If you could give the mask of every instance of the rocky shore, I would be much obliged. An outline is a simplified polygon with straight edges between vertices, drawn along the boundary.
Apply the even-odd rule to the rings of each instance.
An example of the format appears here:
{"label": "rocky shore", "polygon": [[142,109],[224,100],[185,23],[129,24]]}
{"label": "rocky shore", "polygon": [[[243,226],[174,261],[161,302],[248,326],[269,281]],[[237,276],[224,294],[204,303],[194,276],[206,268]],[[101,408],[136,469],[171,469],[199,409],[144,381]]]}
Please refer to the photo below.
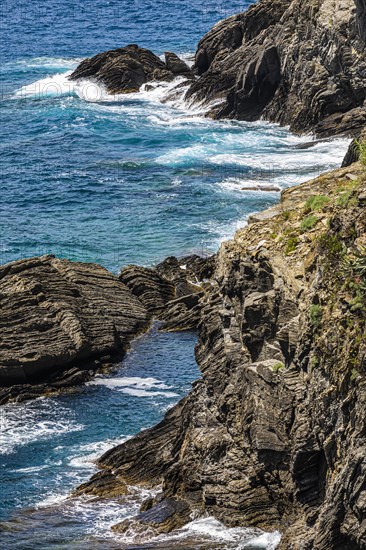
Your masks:
{"label": "rocky shore", "polygon": [[44,256],[14,262],[0,267],[1,327],[0,368],[0,405],[12,400],[19,402],[29,399],[70,389],[90,379],[98,372],[111,368],[120,362],[132,339],[148,329],[153,318],[161,321],[163,330],[189,329],[195,327],[198,315],[197,305],[202,292],[202,281],[213,272],[213,262],[203,260],[196,255],[178,260],[174,257],[168,258],[153,269],[131,266],[126,267],[118,278],[97,264],[88,264],[58,259],[52,256]]}
{"label": "rocky shore", "polygon": [[[192,514],[209,513],[229,526],[253,526],[268,530],[279,529],[283,534],[280,549],[347,549],[366,548],[365,502],[366,434],[365,414],[366,321],[364,268],[366,244],[366,174],[358,163],[351,167],[326,174],[315,180],[283,192],[281,204],[252,218],[248,227],[237,232],[233,240],[223,244],[216,258],[209,258],[209,276],[194,308],[199,340],[195,355],[203,375],[188,396],[168,412],[161,423],[106,453],[98,462],[101,471],[77,491],[104,498],[126,493],[128,485],[163,486],[158,498],[146,502],[139,516],[114,527],[119,532],[132,527],[138,533],[165,533],[188,522]],[[156,273],[144,271],[144,278],[138,272],[130,280],[130,287],[149,308],[151,280],[156,283]],[[187,308],[180,321],[180,328],[184,328],[184,314],[192,327],[192,309]],[[213,260],[216,268],[210,273]]]}
{"label": "rocky shore", "polygon": [[[150,536],[179,528],[193,517],[208,513],[229,526],[250,526],[283,533],[279,548],[298,550],[350,550],[366,548],[366,338],[366,170],[353,141],[342,168],[282,193],[280,204],[250,218],[250,223],[210,258],[169,258],[152,269],[128,265],[117,278],[98,265],[77,263],[48,256],[15,262],[0,267],[0,295],[2,303],[0,361],[0,402],[19,401],[75,387],[122,358],[132,338],[147,330],[153,320],[160,320],[162,330],[198,330],[196,357],[202,376],[188,396],[171,409],[160,423],[105,453],[98,461],[100,471],[75,492],[99,498],[125,498],[129,485],[162,486],[158,496],[145,502],[138,516],[113,527],[118,533],[131,529]],[[110,93],[134,93],[145,83],[183,77],[188,87],[186,100],[207,104],[207,116],[253,121],[261,118],[286,125],[296,132],[313,132],[322,137],[343,134],[362,139],[366,121],[366,57],[366,5],[364,0],[262,0],[245,12],[221,21],[200,41],[192,69],[170,51],[163,60],[135,44],[85,59],[69,78],[77,80],[91,78],[103,84]]]}
{"label": "rocky shore", "polygon": [[300,133],[312,131],[322,137],[344,134],[357,136],[366,124],[365,91],[366,66],[365,49],[365,0],[315,0],[309,3],[298,0],[261,0],[244,12],[219,22],[199,42],[192,70],[172,52],[165,53],[165,62],[148,50],[132,45],[103,53],[83,61],[70,77],[73,81],[89,77],[103,84],[110,94],[137,91],[142,84],[151,81],[168,81],[180,76],[188,79],[185,99],[193,103],[206,104],[208,117],[253,121],[261,118],[289,126],[292,131]]}

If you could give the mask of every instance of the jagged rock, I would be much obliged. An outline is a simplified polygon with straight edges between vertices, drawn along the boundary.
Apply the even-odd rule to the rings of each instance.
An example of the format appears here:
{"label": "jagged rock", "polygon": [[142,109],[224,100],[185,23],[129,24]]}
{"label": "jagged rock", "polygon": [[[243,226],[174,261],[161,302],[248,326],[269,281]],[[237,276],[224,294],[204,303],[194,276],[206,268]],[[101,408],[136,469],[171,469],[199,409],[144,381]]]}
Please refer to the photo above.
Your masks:
{"label": "jagged rock", "polygon": [[1,307],[0,382],[3,388],[0,392],[0,399],[5,400],[18,394],[20,399],[33,394],[72,385],[86,380],[92,372],[101,367],[102,362],[110,362],[113,354],[122,355],[131,339],[148,326],[149,318],[147,310],[121,281],[102,267],[95,264],[86,264],[57,259],[51,255],[14,262],[0,267],[0,289]]}
{"label": "jagged rock", "polygon": [[214,26],[200,41],[196,54],[194,69],[199,77],[188,90],[187,97],[194,101],[216,102],[209,115],[216,118],[235,118],[252,121],[262,118],[290,126],[292,130],[299,132],[314,130],[321,135],[333,135],[338,133],[357,134],[366,122],[364,79],[366,75],[365,42],[365,0],[357,0],[357,13],[354,0],[318,0],[314,3],[301,0],[261,0],[246,12],[230,17]]}
{"label": "jagged rock", "polygon": [[358,143],[363,143],[366,139],[366,127],[358,134],[357,138],[353,139],[349,146],[346,154],[344,158],[342,163],[342,167],[346,167],[351,165],[359,160],[359,150]]}
{"label": "jagged rock", "polygon": [[184,76],[188,78],[193,78],[194,76],[189,66],[174,53],[170,52],[165,52],[165,63],[167,70],[172,72],[175,75],[180,76],[178,75]]}
{"label": "jagged rock", "polygon": [[366,1],[364,0],[355,0],[355,2],[357,6],[357,22],[359,27],[359,31],[362,38],[365,43],[366,41]]}
{"label": "jagged rock", "polygon": [[159,319],[164,322],[160,330],[175,332],[173,331],[192,330],[196,329],[200,318],[200,308],[199,301],[202,296],[202,293],[194,293],[169,301],[159,317]]}
{"label": "jagged rock", "polygon": [[133,44],[125,47],[112,50],[98,54],[94,57],[83,60],[69,77],[71,80],[94,79],[104,85],[109,93],[114,94],[136,92],[140,89],[141,85],[151,81],[169,81],[180,75],[186,76],[187,78],[191,76],[191,72],[188,66],[173,53],[167,53],[166,56],[167,63],[165,63],[157,56],[150,51]]}
{"label": "jagged rock", "polygon": [[121,479],[117,485],[116,482],[116,477],[108,472],[100,471],[95,474],[89,481],[81,485],[73,494],[73,496],[78,496],[84,494],[101,498],[105,497],[108,498],[114,498],[127,495],[129,492],[127,485]]}
{"label": "jagged rock", "polygon": [[[366,243],[366,213],[359,197],[366,193],[366,184],[361,166],[355,164],[283,192],[281,209],[237,232],[232,241],[223,244],[215,262],[215,271],[208,285],[201,290],[196,357],[203,377],[194,384],[191,393],[167,413],[162,422],[106,453],[97,463],[107,475],[112,495],[120,483],[135,484],[151,487],[162,484],[163,492],[159,499],[183,500],[194,513],[209,513],[230,526],[253,526],[268,530],[279,529],[283,533],[280,549],[349,550],[366,548],[365,500],[366,488],[366,426],[364,410],[366,402],[365,309],[352,310],[350,294],[354,286],[345,287],[344,257],[352,258],[353,251]],[[305,240],[298,239],[293,250],[288,250],[288,239],[300,234],[300,224],[306,214],[306,198],[318,194],[327,195],[330,199],[320,213],[323,223],[318,223]],[[165,530],[173,529],[182,516],[169,513],[169,523],[163,522]],[[177,263],[171,259],[164,264],[165,272],[175,278]],[[122,525],[142,528],[140,516]],[[145,504],[142,517],[154,509],[157,502]],[[338,201],[341,193],[349,193],[350,201]]]}
{"label": "jagged rock", "polygon": [[162,330],[170,331],[183,330],[191,330],[197,327],[200,311],[199,301],[203,284],[212,277],[215,263],[215,257],[203,258],[196,255],[192,255],[179,260],[175,257],[169,257],[153,268],[144,268],[137,266],[129,266],[123,269],[119,278],[144,305],[151,314],[156,318],[163,321]]}
{"label": "jagged rock", "polygon": [[128,266],[121,271],[119,278],[144,305],[150,312],[158,312],[164,307],[167,302],[175,297],[175,287],[173,283],[165,278],[161,277],[156,269],[146,268],[135,266]]}

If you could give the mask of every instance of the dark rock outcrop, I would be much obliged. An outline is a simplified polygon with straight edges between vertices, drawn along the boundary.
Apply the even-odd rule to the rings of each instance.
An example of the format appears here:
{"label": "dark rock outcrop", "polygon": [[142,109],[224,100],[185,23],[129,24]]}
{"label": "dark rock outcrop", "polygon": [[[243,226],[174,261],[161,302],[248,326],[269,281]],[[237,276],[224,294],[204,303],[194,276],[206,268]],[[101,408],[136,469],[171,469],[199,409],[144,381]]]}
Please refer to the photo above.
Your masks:
{"label": "dark rock outcrop", "polygon": [[194,101],[215,102],[209,114],[216,118],[234,118],[251,121],[260,118],[290,126],[293,131],[300,132],[314,130],[321,135],[333,135],[337,133],[357,133],[366,123],[365,99],[366,95],[364,84],[366,73],[364,0],[357,0],[357,12],[354,0],[317,0],[313,3],[300,0],[261,0],[246,12],[229,18],[215,25],[199,43],[194,68],[199,77],[191,86],[187,96]]}
{"label": "dark rock outcrop", "polygon": [[0,347],[0,404],[13,400],[21,401],[71,388],[86,382],[99,370],[112,367],[120,360],[134,337],[148,328],[153,319],[161,321],[160,329],[172,331],[196,329],[201,308],[199,303],[205,281],[212,275],[214,267],[214,257],[205,259],[197,256],[192,256],[179,260],[172,256],[154,268],[129,266],[123,270],[118,278],[99,265],[78,263],[57,259],[53,255],[14,262],[0,267],[1,334]]}
{"label": "dark rock outcrop", "polygon": [[105,269],[95,264],[86,264],[57,259],[51,255],[14,262],[0,267],[1,330],[0,357],[0,401],[18,395],[19,400],[64,387],[68,387],[84,381],[103,363],[110,363],[114,354],[122,355],[131,339],[148,326],[150,316],[147,310],[123,283]]}
{"label": "dark rock outcrop", "polygon": [[365,44],[366,42],[366,1],[364,0],[355,0],[357,7],[357,23],[359,28],[359,32],[361,37]]}
{"label": "dark rock outcrop", "polygon": [[343,160],[342,167],[352,166],[351,165],[359,160],[360,154],[360,145],[366,141],[366,128],[361,131],[357,137],[352,140],[349,146],[346,154]]}
{"label": "dark rock outcrop", "polygon": [[189,505],[183,501],[170,498],[162,498],[150,508],[143,511],[138,515],[134,517],[132,521],[127,519],[113,527],[115,531],[124,533],[130,530],[136,535],[140,532],[143,534],[149,531],[150,535],[157,535],[163,533],[168,533],[175,529],[179,528],[190,521],[190,515],[191,511]]}
{"label": "dark rock outcrop", "polygon": [[193,78],[193,74],[189,66],[174,53],[172,52],[165,52],[165,63],[167,70],[178,76],[185,76],[188,78]]}
{"label": "dark rock outcrop", "polygon": [[[280,548],[303,550],[352,550],[366,548],[365,500],[366,488],[366,427],[364,410],[366,401],[365,280],[357,266],[362,265],[366,243],[366,219],[364,205],[366,190],[364,173],[358,165],[321,176],[316,180],[283,192],[281,205],[274,207],[236,234],[233,240],[223,244],[217,257],[214,275],[200,296],[199,339],[196,355],[202,374],[189,395],[168,412],[161,423],[106,453],[99,461],[112,495],[127,483],[153,487],[162,482],[163,496],[148,504],[149,518],[160,517],[159,502],[170,502],[167,525],[174,528],[174,506],[180,501],[179,509],[211,514],[230,526],[254,526],[269,530],[280,529],[283,534]],[[312,212],[309,225],[309,197],[327,196]],[[142,530],[145,517],[132,520]],[[98,478],[94,487],[87,489],[98,495]],[[175,521],[180,525],[183,517],[179,512]]]}
{"label": "dark rock outcrop", "polygon": [[204,258],[195,255],[179,259],[175,257],[168,257],[154,268],[142,268],[138,266],[128,266],[122,270],[119,278],[142,303],[155,318],[163,322],[161,329],[167,331],[190,330],[197,328],[200,311],[200,299],[205,282],[209,280],[213,275],[215,263],[215,256]]}
{"label": "dark rock outcrop", "polygon": [[[180,75],[192,81],[185,97],[192,102],[207,104],[208,116],[253,121],[260,118],[290,126],[291,130],[299,133],[314,131],[320,136],[333,136],[337,134],[357,135],[366,125],[365,89],[366,67],[365,47],[366,43],[365,0],[315,0],[311,3],[300,0],[261,0],[246,11],[219,22],[199,42],[192,70],[172,52],[165,52],[165,63],[149,50],[132,45],[102,53],[83,61],[69,77],[73,80],[91,78],[101,82],[111,94],[137,92],[141,85],[149,81],[169,81]],[[175,94],[185,93],[185,89],[177,87]]]}
{"label": "dark rock outcrop", "polygon": [[137,92],[142,85],[150,81],[169,81],[180,75],[191,79],[192,74],[188,66],[173,53],[166,53],[166,64],[157,56],[150,51],[133,44],[125,47],[107,51],[85,60],[81,62],[69,78],[72,80],[93,79],[103,84],[109,93],[113,94]]}

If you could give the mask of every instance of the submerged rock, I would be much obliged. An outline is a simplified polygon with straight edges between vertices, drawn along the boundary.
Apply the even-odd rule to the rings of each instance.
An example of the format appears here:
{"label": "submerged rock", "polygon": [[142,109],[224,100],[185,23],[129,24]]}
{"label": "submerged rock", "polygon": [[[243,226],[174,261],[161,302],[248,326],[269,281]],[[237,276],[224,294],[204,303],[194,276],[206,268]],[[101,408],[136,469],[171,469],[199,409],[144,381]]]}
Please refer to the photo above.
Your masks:
{"label": "submerged rock", "polygon": [[[109,451],[97,463],[107,477],[112,496],[123,483],[152,487],[162,483],[162,496],[144,507],[144,512],[118,528],[150,527],[148,510],[152,504],[152,523],[158,502],[183,502],[193,513],[213,515],[227,526],[251,526],[269,530],[279,529],[283,534],[280,549],[350,550],[366,548],[365,502],[366,486],[366,427],[364,410],[366,401],[366,345],[365,341],[366,317],[365,306],[354,284],[363,285],[364,281],[354,277],[351,267],[366,245],[365,176],[360,166],[353,165],[283,192],[281,206],[269,216],[252,223],[238,232],[233,240],[223,244],[216,259],[214,273],[199,299],[199,339],[196,356],[203,378],[195,383],[189,395],[168,412],[162,422]],[[164,532],[189,519],[168,505],[168,521],[163,521]],[[173,274],[175,262],[170,259],[164,268]],[[315,207],[309,215],[309,203]]]}
{"label": "submerged rock", "polygon": [[0,267],[1,329],[0,358],[0,400],[18,396],[19,400],[64,387],[68,387],[84,381],[90,377],[90,373],[113,360],[115,354],[122,355],[126,350],[131,339],[148,326],[150,316],[145,308],[123,283],[101,266],[57,259],[51,255],[14,262]]}
{"label": "submerged rock", "polygon": [[72,80],[93,79],[103,84],[109,93],[114,94],[137,92],[143,84],[153,81],[171,81],[177,76],[181,75],[187,77],[192,77],[192,74],[188,66],[173,53],[166,53],[166,64],[151,51],[133,44],[125,47],[107,51],[96,55],[81,62],[69,78]]}

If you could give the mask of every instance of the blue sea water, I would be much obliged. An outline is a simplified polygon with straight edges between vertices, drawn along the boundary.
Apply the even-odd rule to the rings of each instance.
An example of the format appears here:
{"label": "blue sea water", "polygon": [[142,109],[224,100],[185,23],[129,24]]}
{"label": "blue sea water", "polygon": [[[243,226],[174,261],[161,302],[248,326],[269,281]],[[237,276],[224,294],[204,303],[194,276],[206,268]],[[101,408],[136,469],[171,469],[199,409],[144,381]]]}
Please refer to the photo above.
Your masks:
{"label": "blue sea water", "polygon": [[[1,144],[0,263],[49,252],[72,259],[99,262],[116,273],[125,263],[153,264],[168,255],[215,251],[223,239],[229,238],[251,213],[278,202],[278,191],[340,164],[348,140],[317,142],[310,137],[297,137],[274,124],[205,120],[203,109],[171,95],[172,84],[113,99],[92,83],[73,85],[66,77],[81,59],[107,49],[135,42],[160,54],[172,49],[190,63],[198,40],[216,21],[246,8],[250,2],[181,0],[97,1],[70,0],[26,1],[3,0],[1,4]],[[94,471],[92,460],[113,444],[158,421],[170,406],[189,391],[190,383],[199,376],[193,353],[195,334],[163,335],[155,331],[137,341],[118,371],[66,396],[4,407],[1,412],[1,511],[3,548],[88,548],[122,548],[111,536],[109,526],[136,510],[141,493],[123,509],[118,503],[71,502],[63,498]],[[198,521],[180,536],[212,537],[212,547],[242,548],[255,535],[244,530],[226,530],[209,518],[202,523]],[[265,537],[256,547],[270,548],[276,539]]]}

